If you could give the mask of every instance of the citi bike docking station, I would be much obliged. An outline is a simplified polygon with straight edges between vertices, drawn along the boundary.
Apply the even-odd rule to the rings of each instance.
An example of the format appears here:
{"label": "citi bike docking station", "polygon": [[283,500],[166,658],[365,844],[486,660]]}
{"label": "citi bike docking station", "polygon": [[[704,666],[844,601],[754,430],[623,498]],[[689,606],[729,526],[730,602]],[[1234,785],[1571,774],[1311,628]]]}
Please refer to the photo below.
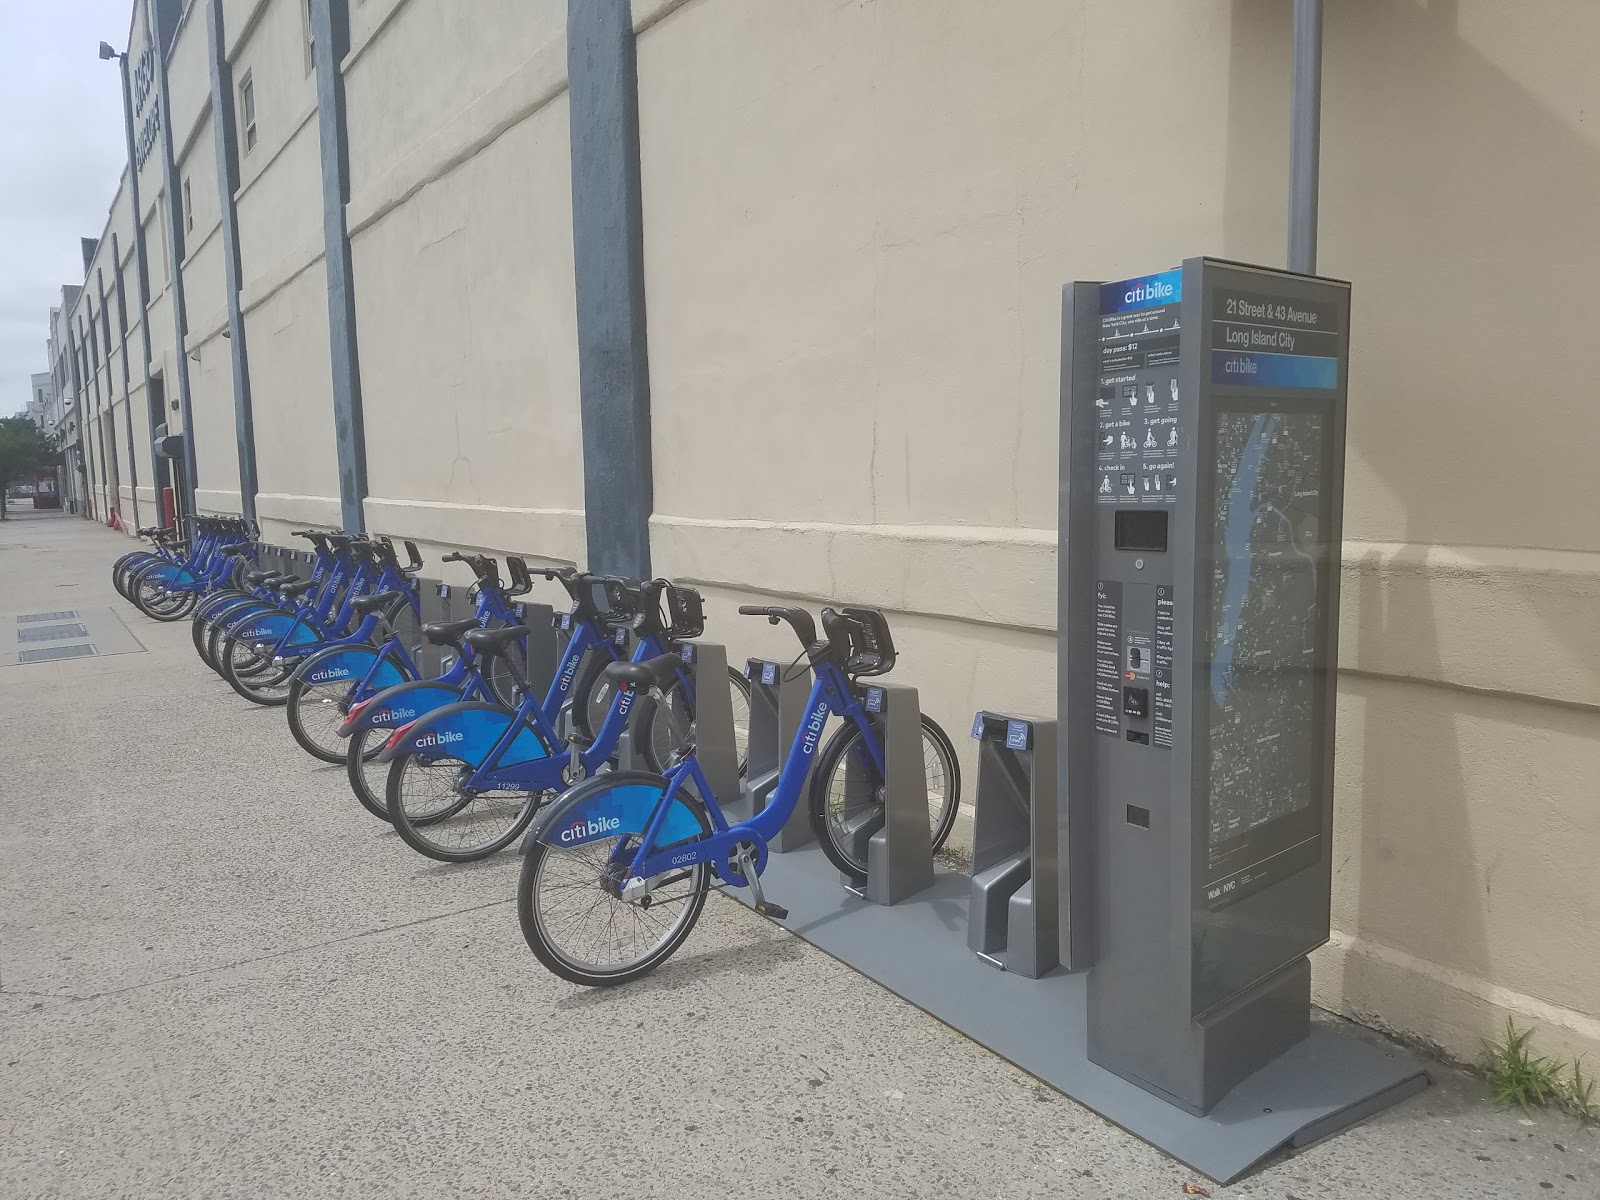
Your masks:
{"label": "citi bike docking station", "polygon": [[894,905],[866,905],[842,890],[816,850],[773,856],[762,882],[789,907],[790,929],[1050,1085],[1217,1181],[1231,1182],[1277,1151],[1313,1143],[1425,1089],[1428,1076],[1404,1051],[1311,1018],[1309,953],[1330,937],[1334,728],[1349,309],[1346,283],[1197,257],[1177,269],[1113,283],[1077,282],[1064,288],[1057,721],[982,711],[973,725],[979,748],[973,877],[935,865],[932,885]]}
{"label": "citi bike docking station", "polygon": [[[746,661],[745,673],[751,689],[748,741],[749,767],[742,795],[730,808],[730,816],[744,821],[764,809],[778,781],[786,753],[799,732],[812,682],[810,667],[802,663],[787,664],[775,661],[753,658]],[[816,843],[806,812],[798,806],[775,837],[767,843],[774,852],[785,853]]]}

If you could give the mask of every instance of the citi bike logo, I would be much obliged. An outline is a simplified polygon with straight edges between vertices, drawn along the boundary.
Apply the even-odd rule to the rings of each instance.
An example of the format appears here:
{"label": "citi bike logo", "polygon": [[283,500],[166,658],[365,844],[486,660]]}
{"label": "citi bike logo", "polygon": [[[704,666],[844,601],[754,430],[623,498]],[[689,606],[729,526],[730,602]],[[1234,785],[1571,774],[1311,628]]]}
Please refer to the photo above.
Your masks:
{"label": "citi bike logo", "polygon": [[569,689],[578,666],[578,656],[572,656],[560,678],[560,693],[566,693]]}
{"label": "citi bike logo", "polygon": [[308,679],[313,682],[324,682],[348,678],[352,675],[349,669],[334,667],[332,668],[325,668],[309,674]]}
{"label": "citi bike logo", "polygon": [[1150,280],[1128,290],[1123,297],[1124,303],[1130,304],[1170,299],[1175,294],[1172,284],[1157,280]]}
{"label": "citi bike logo", "polygon": [[414,744],[418,748],[423,748],[462,742],[465,734],[444,730],[432,732],[418,739]]}
{"label": "citi bike logo", "polygon": [[806,725],[802,742],[802,753],[808,756],[814,752],[819,739],[821,730],[826,724],[828,713],[827,705],[822,705]]}
{"label": "citi bike logo", "polygon": [[564,843],[570,843],[584,839],[596,837],[619,830],[621,823],[620,818],[602,816],[594,819],[579,819],[560,832],[559,840]]}
{"label": "citi bike logo", "polygon": [[385,711],[374,714],[373,721],[377,723],[395,723],[416,718],[416,710],[405,708],[391,708]]}

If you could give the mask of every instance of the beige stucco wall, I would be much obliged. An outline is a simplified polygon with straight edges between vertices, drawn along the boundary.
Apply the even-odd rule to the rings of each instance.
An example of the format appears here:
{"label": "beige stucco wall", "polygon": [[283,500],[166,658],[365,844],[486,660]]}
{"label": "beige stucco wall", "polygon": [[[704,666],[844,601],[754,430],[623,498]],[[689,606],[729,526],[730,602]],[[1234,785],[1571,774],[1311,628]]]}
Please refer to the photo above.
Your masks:
{"label": "beige stucco wall", "polygon": [[571,226],[571,201],[562,4],[499,3],[468,21],[442,0],[414,0],[369,11],[345,63],[352,173],[351,226],[368,471],[367,521],[372,530],[574,561],[583,558],[582,488]]}
{"label": "beige stucco wall", "polygon": [[241,184],[236,196],[243,274],[241,294],[250,363],[258,477],[258,513],[269,536],[285,541],[287,528],[313,524],[339,526],[339,490],[332,413],[327,300],[321,215],[321,178],[314,78],[305,74],[300,0],[265,0],[241,33],[229,12],[226,28],[234,47],[232,62],[236,87],[248,70],[254,85],[259,144],[239,161]]}
{"label": "beige stucco wall", "polygon": [[[642,4],[639,62],[656,501],[652,532],[656,570],[713,584],[713,629],[737,654],[791,650],[783,637],[731,613],[755,593],[872,603],[892,608],[904,678],[953,734],[982,706],[1053,710],[1056,459],[1061,282],[1158,270],[1199,252],[1279,263],[1285,238],[1289,6],[1258,0],[1148,4],[895,0],[847,5]],[[1600,1051],[1596,778],[1600,760],[1600,565],[1583,464],[1600,431],[1584,372],[1557,348],[1581,345],[1600,308],[1584,281],[1600,266],[1600,137],[1584,119],[1600,95],[1571,48],[1600,37],[1594,7],[1570,1],[1527,21],[1492,3],[1428,6],[1371,2],[1330,6],[1327,20],[1321,270],[1355,283],[1337,809],[1335,943],[1315,958],[1318,999],[1473,1057],[1506,1014],[1537,1024],[1551,1049]]]}

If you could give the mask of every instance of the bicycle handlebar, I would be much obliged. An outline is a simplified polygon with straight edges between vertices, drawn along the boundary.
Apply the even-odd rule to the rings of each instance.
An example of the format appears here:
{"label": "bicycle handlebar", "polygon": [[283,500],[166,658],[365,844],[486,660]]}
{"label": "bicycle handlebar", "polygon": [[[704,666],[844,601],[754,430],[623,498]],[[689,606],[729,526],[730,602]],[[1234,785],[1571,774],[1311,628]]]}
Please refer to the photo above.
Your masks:
{"label": "bicycle handlebar", "polygon": [[816,634],[814,621],[808,610],[778,606],[759,606],[741,605],[738,610],[741,615],[756,616],[765,616],[770,624],[777,625],[780,621],[788,623],[794,630],[809,655],[816,646]]}

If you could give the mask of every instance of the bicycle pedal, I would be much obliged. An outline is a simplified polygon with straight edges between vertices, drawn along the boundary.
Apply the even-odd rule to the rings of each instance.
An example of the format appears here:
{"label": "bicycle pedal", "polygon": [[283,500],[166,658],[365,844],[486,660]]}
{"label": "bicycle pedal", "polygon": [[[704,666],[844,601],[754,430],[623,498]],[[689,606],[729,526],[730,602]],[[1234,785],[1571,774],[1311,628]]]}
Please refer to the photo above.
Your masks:
{"label": "bicycle pedal", "polygon": [[766,901],[760,901],[755,904],[755,911],[761,914],[777,920],[786,920],[790,914],[788,909],[774,902]]}

